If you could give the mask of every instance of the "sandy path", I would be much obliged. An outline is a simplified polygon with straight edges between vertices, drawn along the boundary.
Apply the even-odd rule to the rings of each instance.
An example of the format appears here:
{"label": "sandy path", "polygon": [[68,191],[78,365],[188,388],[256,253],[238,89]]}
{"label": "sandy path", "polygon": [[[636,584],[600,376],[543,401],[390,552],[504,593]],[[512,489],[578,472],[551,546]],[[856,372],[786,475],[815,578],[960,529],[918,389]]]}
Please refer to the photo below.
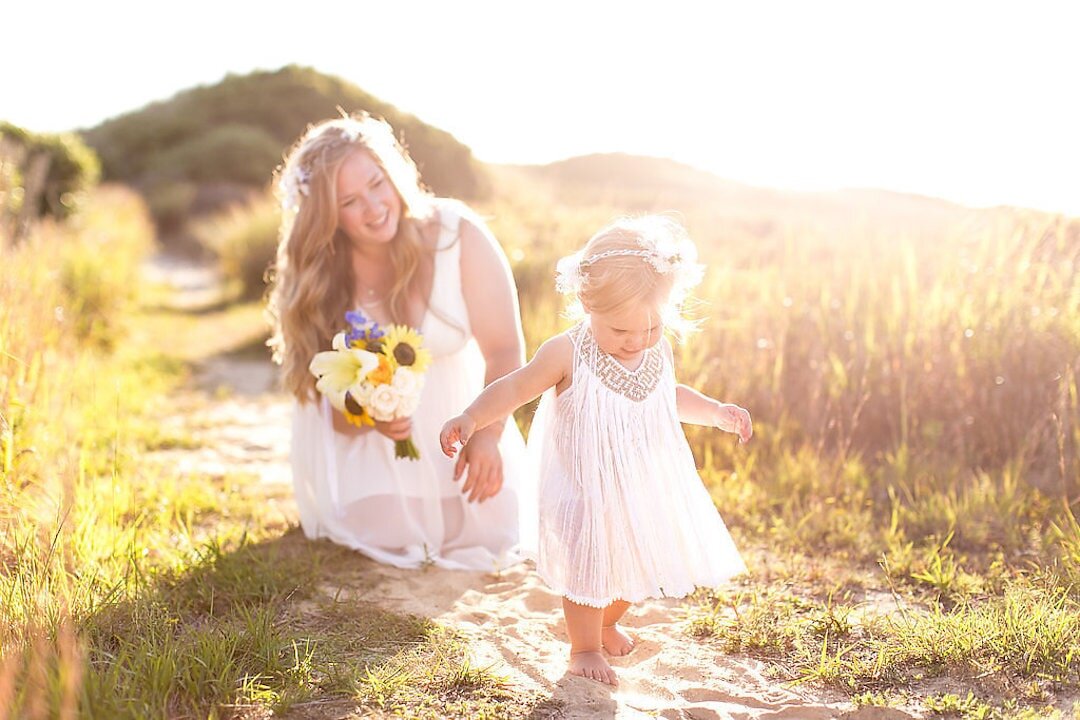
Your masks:
{"label": "sandy path", "polygon": [[[792,688],[768,676],[767,666],[753,659],[726,655],[716,647],[684,634],[679,601],[650,601],[631,609],[624,623],[638,639],[638,647],[627,657],[610,659],[621,679],[618,690],[565,674],[567,649],[559,597],[549,592],[529,566],[523,564],[501,574],[453,571],[432,567],[410,572],[364,561],[320,590],[328,596],[372,602],[389,610],[417,614],[451,626],[469,638],[476,664],[508,678],[512,684],[561,700],[565,718],[695,718],[823,720],[827,718],[907,718],[907,714],[871,708],[855,709],[842,695],[809,688]],[[258,477],[284,517],[295,522],[287,460],[290,404],[288,398],[274,391],[271,371],[257,363],[216,360],[199,366],[196,376],[201,389],[174,398],[176,429],[199,441],[201,448],[164,450],[154,454],[180,470],[213,474],[244,473]],[[220,392],[221,387],[232,387],[228,395]]]}
{"label": "sandy path", "polygon": [[840,717],[891,717],[872,713],[869,708],[855,714],[842,696],[789,687],[768,677],[766,667],[758,661],[725,655],[716,648],[688,637],[683,631],[678,601],[650,601],[632,609],[624,622],[639,644],[629,656],[609,659],[621,679],[616,691],[594,682],[567,675],[565,634],[559,597],[548,590],[530,568],[522,565],[497,576],[487,573],[454,572],[433,568],[408,572],[370,562],[361,571],[369,586],[351,593],[347,588],[360,578],[342,578],[341,584],[323,588],[324,592],[376,603],[389,609],[423,615],[452,626],[470,639],[477,663],[509,678],[514,685],[546,694],[563,703],[564,718],[711,718],[819,720]]}

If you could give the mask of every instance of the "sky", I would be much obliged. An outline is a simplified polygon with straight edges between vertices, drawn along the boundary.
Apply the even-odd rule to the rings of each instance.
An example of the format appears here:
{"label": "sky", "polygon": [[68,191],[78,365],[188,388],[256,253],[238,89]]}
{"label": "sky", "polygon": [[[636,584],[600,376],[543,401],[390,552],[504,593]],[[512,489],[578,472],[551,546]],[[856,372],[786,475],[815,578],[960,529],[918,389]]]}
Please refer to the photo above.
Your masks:
{"label": "sky", "polygon": [[0,118],[38,132],[86,128],[196,85],[214,84],[226,76],[298,63],[339,77],[453,135],[488,162],[544,163],[591,152],[624,152],[676,159],[733,181],[802,191],[870,187],[941,197],[971,206],[1014,205],[1080,215],[1080,2],[820,1],[808,2],[666,0],[662,2],[385,0],[378,2],[199,0],[168,4],[13,0],[0,17]]}

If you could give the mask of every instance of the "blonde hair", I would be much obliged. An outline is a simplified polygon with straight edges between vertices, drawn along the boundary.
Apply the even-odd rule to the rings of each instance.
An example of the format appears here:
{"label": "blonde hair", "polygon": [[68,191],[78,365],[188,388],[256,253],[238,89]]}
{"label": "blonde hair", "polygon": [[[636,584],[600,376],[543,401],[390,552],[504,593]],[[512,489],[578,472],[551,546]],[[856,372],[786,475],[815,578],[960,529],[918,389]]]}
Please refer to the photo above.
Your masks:
{"label": "blonde hair", "polygon": [[289,151],[283,164],[275,173],[275,187],[283,204],[277,253],[267,311],[274,332],[269,342],[275,361],[282,365],[284,387],[302,401],[314,398],[314,380],[307,368],[316,352],[329,348],[333,336],[343,328],[345,311],[352,309],[355,280],[348,239],[338,229],[337,175],[342,163],[355,152],[367,152],[385,173],[402,202],[402,216],[388,254],[395,280],[385,300],[392,322],[405,322],[408,298],[418,293],[421,262],[429,252],[422,243],[421,226],[434,212],[433,198],[420,183],[418,170],[385,121],[365,114],[326,120],[311,126]]}
{"label": "blonde hair", "polygon": [[592,236],[581,251],[575,255],[559,273],[576,273],[576,279],[562,280],[572,296],[568,316],[579,317],[589,312],[608,313],[618,311],[633,303],[642,303],[659,307],[665,325],[680,339],[696,329],[698,323],[686,314],[694,301],[689,292],[701,279],[703,267],[696,262],[696,250],[682,225],[672,218],[662,215],[618,218]]}

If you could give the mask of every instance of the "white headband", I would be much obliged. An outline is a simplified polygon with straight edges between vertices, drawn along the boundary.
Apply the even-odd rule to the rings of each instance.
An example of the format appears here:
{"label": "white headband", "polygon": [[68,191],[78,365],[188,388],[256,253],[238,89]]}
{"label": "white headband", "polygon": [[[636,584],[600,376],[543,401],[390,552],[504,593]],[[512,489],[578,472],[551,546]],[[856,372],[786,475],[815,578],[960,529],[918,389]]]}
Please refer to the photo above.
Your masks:
{"label": "white headband", "polygon": [[639,238],[640,249],[610,249],[584,259],[583,251],[561,258],[556,265],[556,288],[560,293],[577,295],[584,285],[588,267],[600,260],[613,257],[640,257],[651,265],[655,271],[661,274],[675,273],[674,293],[680,297],[699,283],[703,277],[704,267],[698,263],[696,249],[692,242],[686,238],[661,237],[658,241],[644,235]]}

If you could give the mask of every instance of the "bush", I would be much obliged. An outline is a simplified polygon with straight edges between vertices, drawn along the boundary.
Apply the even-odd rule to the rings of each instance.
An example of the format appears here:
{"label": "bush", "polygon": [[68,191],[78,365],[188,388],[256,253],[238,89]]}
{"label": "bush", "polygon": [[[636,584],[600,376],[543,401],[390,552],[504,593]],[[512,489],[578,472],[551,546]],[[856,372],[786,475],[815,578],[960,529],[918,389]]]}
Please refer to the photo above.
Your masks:
{"label": "bush", "polygon": [[148,207],[160,230],[164,233],[174,232],[181,227],[191,211],[198,193],[198,188],[194,183],[184,182],[172,182],[158,185],[146,189],[145,194]]}
{"label": "bush", "polygon": [[153,243],[153,231],[147,211],[140,198],[129,191],[118,188],[106,188],[95,193],[76,220],[60,231],[71,235],[71,239],[57,244],[60,287],[64,295],[63,314],[78,339],[104,346],[111,346],[117,339],[124,315],[135,302],[140,285],[141,264],[149,253]]}
{"label": "bush", "polygon": [[270,195],[266,195],[251,204],[225,211],[196,224],[193,229],[193,233],[202,246],[208,248],[216,254],[223,277],[238,289],[243,299],[255,299],[262,295],[266,287],[265,275],[275,259],[280,212],[277,202]]}
{"label": "bush", "polygon": [[40,158],[46,158],[47,169],[36,211],[37,216],[67,217],[75,210],[87,191],[98,183],[101,169],[97,155],[78,137],[71,134],[37,134],[5,122],[0,122],[0,139],[22,151],[23,157],[20,164],[20,176],[25,178],[29,167]]}
{"label": "bush", "polygon": [[251,125],[229,124],[208,131],[175,146],[150,159],[146,173],[151,180],[182,180],[194,182],[228,181],[252,185],[267,184],[275,166],[281,162],[283,149],[280,143],[262,129]]}

